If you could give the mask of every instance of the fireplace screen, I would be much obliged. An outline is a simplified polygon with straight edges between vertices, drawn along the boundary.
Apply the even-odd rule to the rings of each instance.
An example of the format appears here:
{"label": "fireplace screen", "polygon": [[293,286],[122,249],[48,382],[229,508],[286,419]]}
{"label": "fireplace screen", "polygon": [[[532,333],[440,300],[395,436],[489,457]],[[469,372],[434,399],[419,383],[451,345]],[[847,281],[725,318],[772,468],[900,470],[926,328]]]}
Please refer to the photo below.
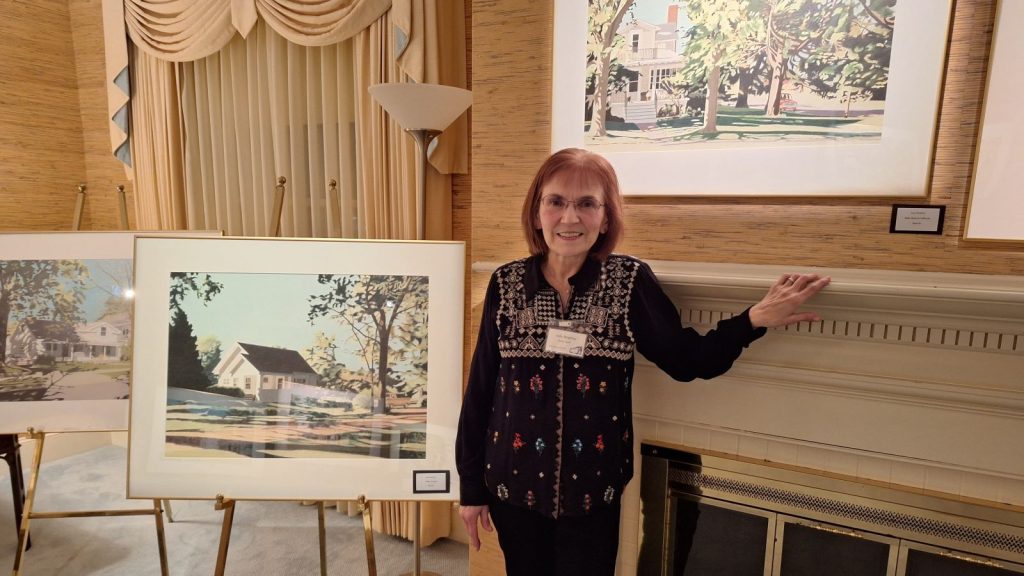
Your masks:
{"label": "fireplace screen", "polygon": [[642,477],[643,534],[637,574],[673,576],[1019,576],[1024,573],[1024,518],[1021,514],[781,468],[685,452],[665,446],[643,444]]}

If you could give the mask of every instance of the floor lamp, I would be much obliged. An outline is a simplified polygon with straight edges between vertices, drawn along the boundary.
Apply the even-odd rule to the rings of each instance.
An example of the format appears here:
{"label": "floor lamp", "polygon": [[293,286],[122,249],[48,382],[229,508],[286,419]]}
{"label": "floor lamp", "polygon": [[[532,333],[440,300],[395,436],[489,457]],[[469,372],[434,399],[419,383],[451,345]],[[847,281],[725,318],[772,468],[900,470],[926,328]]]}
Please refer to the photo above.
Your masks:
{"label": "floor lamp", "polygon": [[[415,139],[419,153],[419,168],[416,191],[417,227],[417,239],[424,240],[426,231],[425,222],[425,205],[426,173],[428,166],[428,150],[430,142],[437,136],[472,104],[472,94],[468,90],[442,85],[415,83],[386,83],[372,86],[368,89],[371,95],[407,133]],[[414,561],[413,576],[439,576],[432,572],[420,572],[420,501],[413,501],[413,534]]]}
{"label": "floor lamp", "polygon": [[417,215],[417,239],[421,240],[425,239],[425,197],[428,150],[430,142],[446,128],[468,108],[472,101],[471,91],[450,86],[416,83],[379,83],[368,88],[370,94],[408,134],[416,140],[419,153],[419,166],[416,201]]}

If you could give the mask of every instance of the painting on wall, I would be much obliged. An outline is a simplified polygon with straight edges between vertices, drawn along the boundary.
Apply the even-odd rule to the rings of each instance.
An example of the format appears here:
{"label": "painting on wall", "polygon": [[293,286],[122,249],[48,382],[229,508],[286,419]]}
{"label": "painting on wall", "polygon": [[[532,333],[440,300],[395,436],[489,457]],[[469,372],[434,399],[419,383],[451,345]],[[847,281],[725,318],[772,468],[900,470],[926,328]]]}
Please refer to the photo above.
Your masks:
{"label": "painting on wall", "polygon": [[553,79],[552,148],[584,147],[609,157],[627,194],[922,196],[927,191],[949,22],[950,1],[924,0],[571,0],[556,4]]}
{"label": "painting on wall", "polygon": [[45,432],[126,430],[132,346],[132,251],[135,232],[69,232],[65,233],[20,233],[0,234],[0,433],[23,433],[30,427]]}
{"label": "painting on wall", "polygon": [[[411,498],[414,473],[453,475],[454,440],[461,394],[461,339],[451,335],[461,333],[463,244],[457,243],[223,239],[197,241],[147,238],[137,242],[136,381],[132,402],[129,490],[130,497],[214,498],[218,493],[237,498],[397,498]],[[431,493],[438,499],[455,499],[449,490]]]}
{"label": "painting on wall", "polygon": [[965,233],[965,237],[973,240],[1024,241],[1024,194],[1020,193],[1019,176],[1019,160],[1024,152],[1024,114],[1016,100],[1024,88],[1024,81],[1018,71],[1019,63],[1024,56],[1024,3],[1003,0],[997,4],[996,21],[990,57],[983,116],[975,164]]}

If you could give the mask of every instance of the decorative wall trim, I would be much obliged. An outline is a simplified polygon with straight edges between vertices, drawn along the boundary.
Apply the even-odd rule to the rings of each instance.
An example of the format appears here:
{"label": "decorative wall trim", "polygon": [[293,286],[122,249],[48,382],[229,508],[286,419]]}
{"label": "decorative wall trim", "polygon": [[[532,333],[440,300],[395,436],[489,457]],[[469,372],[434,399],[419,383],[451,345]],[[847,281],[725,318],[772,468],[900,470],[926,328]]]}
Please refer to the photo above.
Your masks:
{"label": "decorative wall trim", "polygon": [[[1024,437],[1024,277],[845,269],[799,270],[774,266],[648,261],[671,298],[677,303],[684,323],[703,331],[756,302],[782,273],[811,271],[832,277],[832,284],[808,305],[825,320],[776,329],[751,346],[729,373],[711,381],[675,382],[639,356],[633,406],[638,439],[643,439],[641,422],[658,422],[659,430],[673,424],[681,429],[710,431],[723,441],[727,452],[759,458],[764,454],[744,454],[742,438],[767,438],[773,446],[800,447],[780,453],[804,454],[814,446],[823,465],[834,454],[875,467],[880,461],[919,466],[922,489],[926,478],[938,479],[938,487],[964,495],[984,497],[992,491],[961,482],[959,474],[1019,483],[1019,494],[1011,494],[1004,501],[1024,504],[1024,444],[1010,439]],[[475,271],[494,270],[494,265],[476,264]]]}

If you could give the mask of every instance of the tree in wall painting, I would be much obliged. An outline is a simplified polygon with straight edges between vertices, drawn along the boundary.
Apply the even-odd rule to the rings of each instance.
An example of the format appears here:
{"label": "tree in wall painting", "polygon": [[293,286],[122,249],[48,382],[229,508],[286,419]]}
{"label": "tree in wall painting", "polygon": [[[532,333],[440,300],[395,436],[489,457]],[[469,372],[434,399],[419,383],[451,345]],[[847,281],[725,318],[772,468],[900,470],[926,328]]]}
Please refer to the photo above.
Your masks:
{"label": "tree in wall painting", "polygon": [[350,457],[425,458],[427,407],[427,277],[412,276],[208,273],[181,272],[170,275],[166,456],[257,457]]}
{"label": "tree in wall painting", "polygon": [[897,0],[590,0],[588,11],[586,114],[585,127],[587,145],[599,150],[634,150],[699,145],[729,146],[799,143],[827,140],[876,139],[881,137]]}
{"label": "tree in wall painting", "polygon": [[0,260],[0,402],[127,399],[131,343],[130,288],[131,260],[70,260]]}

